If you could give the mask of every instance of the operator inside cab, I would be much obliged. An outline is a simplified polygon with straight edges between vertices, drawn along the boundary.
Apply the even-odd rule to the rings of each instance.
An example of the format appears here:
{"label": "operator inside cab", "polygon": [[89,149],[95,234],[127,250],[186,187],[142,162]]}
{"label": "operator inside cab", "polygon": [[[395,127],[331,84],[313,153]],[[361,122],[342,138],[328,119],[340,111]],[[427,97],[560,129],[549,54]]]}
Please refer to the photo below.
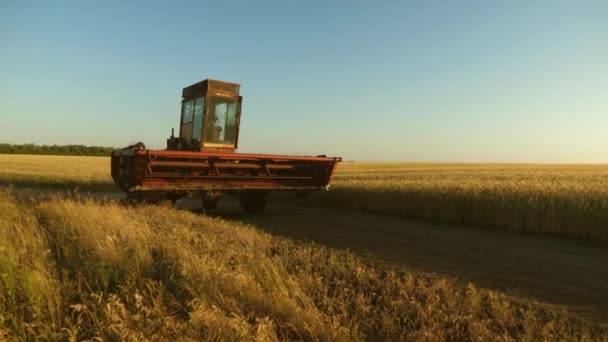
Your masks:
{"label": "operator inside cab", "polygon": [[229,145],[234,144],[234,138],[236,134],[236,124],[237,102],[233,99],[210,95],[209,101],[204,141],[207,143]]}

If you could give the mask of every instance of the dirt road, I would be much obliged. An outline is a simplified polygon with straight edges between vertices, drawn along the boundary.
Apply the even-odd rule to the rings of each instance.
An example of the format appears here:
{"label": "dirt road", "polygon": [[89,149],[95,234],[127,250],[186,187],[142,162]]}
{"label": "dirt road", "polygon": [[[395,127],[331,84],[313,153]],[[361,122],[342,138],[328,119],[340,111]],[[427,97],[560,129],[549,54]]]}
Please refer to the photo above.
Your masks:
{"label": "dirt road", "polygon": [[[273,201],[265,214],[252,216],[243,214],[235,201],[224,201],[217,207],[216,214],[226,219],[246,222],[263,230],[292,238],[303,239],[332,247],[345,248],[409,268],[470,282],[482,287],[500,290],[510,295],[531,297],[539,301],[566,307],[572,311],[601,322],[608,322],[608,244],[603,243],[513,232],[436,224],[357,212],[299,205],[288,201]],[[180,201],[179,206],[192,208],[192,202]]]}

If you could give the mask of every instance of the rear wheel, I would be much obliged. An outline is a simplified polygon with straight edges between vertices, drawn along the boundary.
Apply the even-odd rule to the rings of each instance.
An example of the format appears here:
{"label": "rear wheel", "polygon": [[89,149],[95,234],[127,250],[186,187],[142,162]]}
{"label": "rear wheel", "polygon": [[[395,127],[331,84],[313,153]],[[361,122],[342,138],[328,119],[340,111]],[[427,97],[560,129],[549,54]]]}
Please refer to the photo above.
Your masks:
{"label": "rear wheel", "polygon": [[239,201],[241,206],[245,212],[252,213],[259,213],[263,212],[266,207],[268,199],[268,193],[263,191],[244,190],[240,192],[239,197]]}
{"label": "rear wheel", "polygon": [[173,206],[181,195],[177,194],[167,193],[157,193],[153,192],[149,193],[138,191],[133,192],[127,192],[127,202],[133,204],[137,205],[148,204],[166,206]]}
{"label": "rear wheel", "polygon": [[164,206],[173,207],[176,203],[178,199],[182,197],[182,195],[178,193],[165,193],[153,204]]}
{"label": "rear wheel", "polygon": [[298,198],[304,198],[308,197],[311,193],[311,191],[298,191],[295,193],[295,197]]}
{"label": "rear wheel", "polygon": [[128,192],[126,198],[127,203],[137,205],[149,203],[147,197],[141,192]]}
{"label": "rear wheel", "polygon": [[202,204],[205,211],[206,212],[210,211],[215,209],[220,198],[222,194],[221,192],[208,191],[204,191],[202,195]]}

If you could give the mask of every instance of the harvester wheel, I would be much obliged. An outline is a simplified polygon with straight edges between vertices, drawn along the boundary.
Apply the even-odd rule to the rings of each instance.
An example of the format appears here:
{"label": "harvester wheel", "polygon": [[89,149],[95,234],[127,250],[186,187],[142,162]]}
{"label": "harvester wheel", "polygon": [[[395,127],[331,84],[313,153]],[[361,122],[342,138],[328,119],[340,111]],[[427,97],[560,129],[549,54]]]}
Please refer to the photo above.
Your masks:
{"label": "harvester wheel", "polygon": [[158,206],[168,207],[172,207],[175,205],[176,201],[176,200],[171,198],[165,197],[163,197],[152,203]]}
{"label": "harvester wheel", "polygon": [[150,204],[165,206],[172,206],[176,201],[178,199],[171,196],[155,193],[129,192],[127,195],[127,202],[135,205]]}
{"label": "harvester wheel", "polygon": [[206,212],[215,209],[220,198],[222,194],[221,192],[208,191],[204,191],[202,195],[202,204],[205,211]]}
{"label": "harvester wheel", "polygon": [[127,203],[138,205],[139,204],[143,204],[144,202],[144,197],[141,193],[137,192],[128,192],[126,198]]}
{"label": "harvester wheel", "polygon": [[295,193],[295,197],[298,198],[304,198],[308,197],[311,193],[310,191],[299,191]]}
{"label": "harvester wheel", "polygon": [[261,191],[251,191],[245,190],[240,192],[239,197],[239,201],[241,205],[245,212],[252,213],[259,213],[263,212],[267,204],[268,198],[268,193]]}

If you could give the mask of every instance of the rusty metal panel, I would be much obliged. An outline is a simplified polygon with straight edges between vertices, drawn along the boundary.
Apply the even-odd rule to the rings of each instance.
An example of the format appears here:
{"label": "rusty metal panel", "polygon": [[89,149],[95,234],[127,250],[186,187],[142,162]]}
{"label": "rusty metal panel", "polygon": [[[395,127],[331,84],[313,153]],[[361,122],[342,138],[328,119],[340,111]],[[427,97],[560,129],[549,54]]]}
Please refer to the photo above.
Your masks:
{"label": "rusty metal panel", "polygon": [[211,166],[207,163],[201,162],[196,162],[174,161],[150,161],[150,163],[149,163],[151,167],[160,167],[183,168],[208,168]]}
{"label": "rusty metal panel", "polygon": [[[256,160],[261,159],[281,161],[282,160],[287,161],[291,160],[304,161],[334,161],[339,162],[343,159],[339,157],[313,156],[289,156],[281,155],[259,154],[237,153],[205,152],[205,153],[194,151],[179,151],[157,150],[148,150],[156,156],[163,157],[169,157],[174,156],[184,158],[220,158],[230,160]],[[139,150],[134,153],[140,155],[145,155],[147,150]]]}
{"label": "rusty metal panel", "polygon": [[240,91],[240,84],[216,80],[207,79],[200,82],[194,84],[187,87],[183,88],[182,95],[183,98],[191,98],[200,95],[205,92],[215,92],[229,94],[238,96]]}
{"label": "rusty metal panel", "polygon": [[[327,188],[336,165],[340,158],[283,156],[275,155],[227,153],[210,153],[183,151],[127,150],[124,155],[117,155],[112,157],[112,175],[116,183],[125,191],[143,190],[170,191],[182,191],[215,190],[222,191],[252,189],[279,190],[318,190]],[[128,175],[126,184],[124,175]]]}

